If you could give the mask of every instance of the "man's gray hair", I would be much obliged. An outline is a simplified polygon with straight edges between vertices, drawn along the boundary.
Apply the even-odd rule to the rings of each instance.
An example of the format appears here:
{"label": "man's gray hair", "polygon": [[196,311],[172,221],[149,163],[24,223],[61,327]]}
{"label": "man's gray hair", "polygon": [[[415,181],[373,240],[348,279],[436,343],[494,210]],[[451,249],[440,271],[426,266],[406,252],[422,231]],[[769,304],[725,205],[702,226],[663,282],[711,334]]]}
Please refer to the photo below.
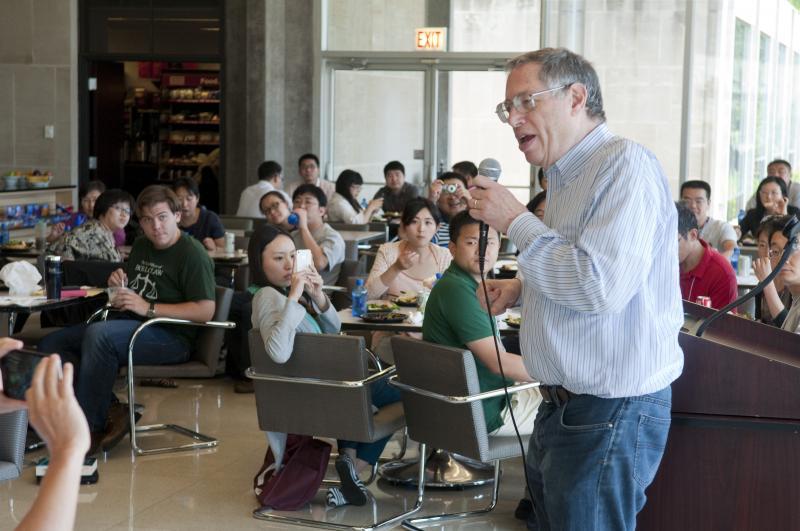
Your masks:
{"label": "man's gray hair", "polygon": [[576,83],[581,83],[586,87],[587,93],[586,109],[589,117],[606,121],[600,85],[597,74],[591,63],[581,56],[565,48],[544,48],[539,50],[526,53],[509,60],[506,66],[506,71],[509,72],[525,64],[536,63],[540,65],[539,78],[549,88]]}

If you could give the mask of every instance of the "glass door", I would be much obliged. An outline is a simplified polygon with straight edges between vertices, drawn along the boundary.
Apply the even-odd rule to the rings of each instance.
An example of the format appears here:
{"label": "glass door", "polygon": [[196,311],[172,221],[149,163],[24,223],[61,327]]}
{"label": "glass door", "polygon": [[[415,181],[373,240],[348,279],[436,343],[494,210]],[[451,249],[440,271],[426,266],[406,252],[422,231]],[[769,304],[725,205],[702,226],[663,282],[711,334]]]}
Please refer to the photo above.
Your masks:
{"label": "glass door", "polygon": [[332,72],[331,95],[332,116],[329,135],[331,160],[326,176],[334,182],[342,170],[349,169],[359,172],[365,181],[362,196],[370,199],[379,188],[384,185],[383,168],[388,161],[398,160],[406,167],[406,181],[423,188],[426,180],[425,172],[427,155],[425,148],[425,104],[426,72],[401,70],[348,70],[334,68]]}
{"label": "glass door", "polygon": [[501,123],[494,111],[497,104],[505,98],[506,74],[502,71],[439,71],[439,107],[440,133],[438,154],[440,165],[449,169],[454,163],[464,160],[473,161],[477,166],[484,158],[493,158],[501,162],[502,172],[499,182],[511,190],[520,202],[527,203],[532,194],[531,167],[519,150],[511,126]]}

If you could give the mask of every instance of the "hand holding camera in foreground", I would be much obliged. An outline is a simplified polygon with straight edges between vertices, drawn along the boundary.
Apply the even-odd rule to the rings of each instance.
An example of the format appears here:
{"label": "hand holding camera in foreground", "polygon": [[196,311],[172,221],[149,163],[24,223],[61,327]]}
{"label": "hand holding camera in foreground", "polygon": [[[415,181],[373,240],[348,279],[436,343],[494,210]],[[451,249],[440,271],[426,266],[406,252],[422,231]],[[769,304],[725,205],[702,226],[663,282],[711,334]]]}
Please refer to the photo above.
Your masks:
{"label": "hand holding camera in foreground", "polygon": [[[16,411],[28,407],[24,401],[10,398],[1,392],[2,390],[2,377],[0,380],[0,414]],[[22,341],[17,340],[6,337],[0,339],[0,357],[4,356],[13,350],[21,349],[23,345]]]}
{"label": "hand holding camera in foreground", "polygon": [[41,489],[32,507],[16,530],[71,530],[74,526],[82,464],[90,443],[89,428],[85,417],[74,395],[73,386],[73,366],[69,362],[62,367],[59,355],[51,355],[40,362],[35,371],[32,384],[26,394],[30,423],[46,443],[50,454],[50,461],[47,474],[43,479]]}

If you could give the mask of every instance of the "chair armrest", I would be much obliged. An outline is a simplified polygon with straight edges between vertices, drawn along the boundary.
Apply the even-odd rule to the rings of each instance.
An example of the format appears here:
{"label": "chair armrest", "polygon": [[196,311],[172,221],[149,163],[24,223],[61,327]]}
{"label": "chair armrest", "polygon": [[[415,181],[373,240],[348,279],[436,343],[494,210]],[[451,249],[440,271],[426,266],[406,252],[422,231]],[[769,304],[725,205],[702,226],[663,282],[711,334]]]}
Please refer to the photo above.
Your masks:
{"label": "chair armrest", "polygon": [[[397,380],[397,376],[392,376],[389,381],[389,384],[402,390],[406,391],[453,404],[464,404],[495,397],[504,396],[506,391],[504,388],[501,388],[472,395],[464,396],[449,396],[418,388],[401,382]],[[541,386],[540,382],[517,383],[506,388],[509,394]]]}
{"label": "chair armrest", "polygon": [[153,325],[164,324],[205,327],[216,328],[232,329],[236,328],[236,323],[228,321],[211,321],[201,322],[175,318],[163,317],[155,317],[144,322],[136,328],[132,335],[128,346],[129,360],[129,370],[132,366],[132,354],[134,345],[140,333],[148,327]]}
{"label": "chair armrest", "polygon": [[92,323],[96,320],[101,316],[103,321],[106,320],[109,311],[115,311],[114,307],[110,303],[106,303],[103,307],[94,312],[86,321],[87,325]]}
{"label": "chair armrest", "polygon": [[364,351],[368,354],[377,371],[382,371],[384,368],[382,363],[379,358],[370,348],[364,347]]}
{"label": "chair armrest", "polygon": [[292,377],[273,375],[257,372],[251,367],[247,369],[245,374],[249,378],[256,380],[314,385],[342,388],[357,388],[366,386],[383,379],[391,376],[395,371],[395,367],[391,366],[360,380],[351,381],[345,380],[334,380],[300,377]]}

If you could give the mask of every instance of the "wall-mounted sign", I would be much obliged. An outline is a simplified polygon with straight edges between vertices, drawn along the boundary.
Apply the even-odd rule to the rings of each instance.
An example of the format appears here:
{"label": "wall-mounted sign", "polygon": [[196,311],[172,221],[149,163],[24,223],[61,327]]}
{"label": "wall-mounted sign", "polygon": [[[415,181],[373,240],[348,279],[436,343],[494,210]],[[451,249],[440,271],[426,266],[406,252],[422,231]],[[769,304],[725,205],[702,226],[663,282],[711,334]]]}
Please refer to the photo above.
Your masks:
{"label": "wall-mounted sign", "polygon": [[427,27],[425,28],[419,28],[415,30],[415,50],[441,51],[447,51],[447,27]]}

